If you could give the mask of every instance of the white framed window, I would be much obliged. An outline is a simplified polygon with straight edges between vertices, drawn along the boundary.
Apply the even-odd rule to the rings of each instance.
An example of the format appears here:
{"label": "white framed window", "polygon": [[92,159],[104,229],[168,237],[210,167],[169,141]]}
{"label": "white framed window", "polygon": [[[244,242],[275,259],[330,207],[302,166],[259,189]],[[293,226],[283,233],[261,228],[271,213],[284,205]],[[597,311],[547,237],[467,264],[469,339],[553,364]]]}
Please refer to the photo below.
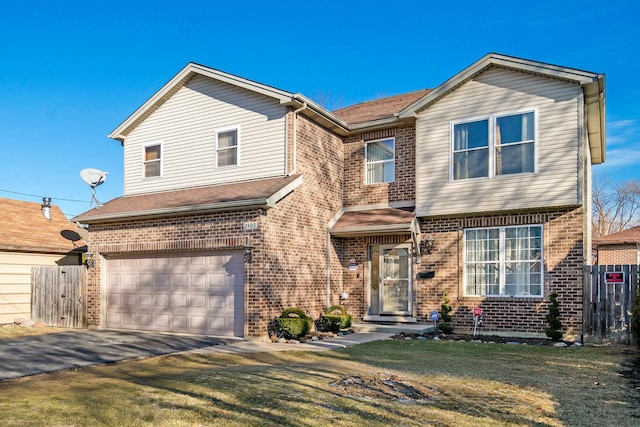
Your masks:
{"label": "white framed window", "polygon": [[238,127],[234,128],[224,129],[216,131],[215,136],[215,163],[216,168],[232,166],[237,166],[239,163],[239,142],[240,132]]}
{"label": "white framed window", "polygon": [[143,147],[143,162],[144,178],[160,177],[162,172],[162,143],[153,143],[155,144],[150,144]]}
{"label": "white framed window", "polygon": [[527,225],[521,226],[465,229],[464,234],[465,296],[539,297],[543,296],[543,225]]}
{"label": "white framed window", "polygon": [[393,182],[395,178],[395,138],[387,138],[378,140],[368,141],[365,144],[365,175],[366,184],[373,184],[378,183]]}
{"label": "white framed window", "polygon": [[511,174],[534,173],[536,168],[537,110],[528,110],[526,111],[497,114],[451,123],[451,179],[454,181],[473,178],[492,177]]}

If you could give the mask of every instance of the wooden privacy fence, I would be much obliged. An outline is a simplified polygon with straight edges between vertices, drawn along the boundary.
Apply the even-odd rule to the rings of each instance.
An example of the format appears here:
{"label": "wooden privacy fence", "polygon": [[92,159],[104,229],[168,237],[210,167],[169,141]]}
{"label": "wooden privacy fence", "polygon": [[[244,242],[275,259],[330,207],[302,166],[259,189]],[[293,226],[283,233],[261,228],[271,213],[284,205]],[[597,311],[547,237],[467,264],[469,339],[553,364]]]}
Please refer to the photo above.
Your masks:
{"label": "wooden privacy fence", "polygon": [[632,311],[634,306],[638,284],[639,265],[597,265],[585,268],[584,282],[585,286],[584,295],[583,338],[585,342],[597,344],[635,344],[636,340],[631,330]]}
{"label": "wooden privacy fence", "polygon": [[72,266],[33,267],[31,279],[31,316],[34,321],[40,321],[49,326],[76,328],[87,328],[86,303],[86,266]]}

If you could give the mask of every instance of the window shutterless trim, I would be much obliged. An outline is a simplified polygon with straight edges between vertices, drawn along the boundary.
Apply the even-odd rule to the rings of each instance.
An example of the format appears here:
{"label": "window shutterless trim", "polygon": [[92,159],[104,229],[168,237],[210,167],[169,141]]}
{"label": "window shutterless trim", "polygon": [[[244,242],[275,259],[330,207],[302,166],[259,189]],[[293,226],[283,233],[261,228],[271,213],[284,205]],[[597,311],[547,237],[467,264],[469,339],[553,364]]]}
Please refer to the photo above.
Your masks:
{"label": "window shutterless trim", "polygon": [[[544,294],[545,259],[544,248],[545,244],[543,224],[526,224],[522,225],[489,227],[465,228],[463,232],[463,297],[485,297],[508,298],[541,298]],[[505,230],[510,229],[539,227],[541,244],[540,251],[540,259],[535,261],[540,263],[540,293],[528,295],[505,294],[506,282],[506,242]],[[467,262],[467,232],[477,230],[497,230],[499,231],[499,244],[498,242],[499,257],[498,261],[481,261]],[[497,264],[499,269],[498,280],[499,294],[467,294],[467,264]],[[532,262],[531,258],[526,260],[511,260],[507,262]],[[529,285],[538,285],[538,283],[530,283]],[[497,284],[484,284],[488,286]]]}
{"label": "window shutterless trim", "polygon": [[[395,165],[396,161],[395,152],[395,137],[389,137],[385,138],[381,138],[373,140],[369,140],[365,141],[364,164],[364,181],[365,185],[371,185],[395,182]],[[388,140],[392,141],[393,145],[393,155],[392,159],[384,160],[379,160],[370,162],[366,159],[368,159],[368,147],[370,143],[380,142],[383,141],[388,141]],[[381,164],[382,163],[393,163],[394,169],[393,179],[389,181],[383,180],[384,181],[369,182],[368,177],[368,166],[375,164]]]}
{"label": "window shutterless trim", "polygon": [[[450,122],[449,131],[450,138],[449,157],[449,183],[478,179],[494,178],[504,176],[538,173],[539,157],[539,109],[536,107],[504,111],[480,116],[476,116],[453,121]],[[533,113],[534,120],[533,141],[529,140],[504,144],[500,144],[501,147],[508,147],[533,142],[534,146],[533,172],[522,172],[514,174],[496,174],[496,138],[497,120],[504,117],[527,114],[528,113]],[[454,167],[455,167],[455,153],[478,151],[484,149],[488,149],[488,171],[487,176],[455,179]],[[455,150],[455,126],[475,122],[484,121],[488,121],[488,147],[475,147],[470,149],[460,150]]]}
{"label": "window shutterless trim", "polygon": [[[142,145],[142,179],[148,179],[161,178],[163,175],[164,151],[163,141],[157,141],[149,143]],[[146,148],[158,146],[160,147],[160,155],[158,160],[146,161]],[[158,161],[159,165],[159,174],[157,175],[146,177],[146,167],[147,163],[156,162],[154,161]]]}
{"label": "window shutterless trim", "polygon": [[[240,149],[241,129],[240,125],[236,125],[238,126],[234,126],[217,129],[214,132],[214,169],[222,169],[236,167],[240,165]],[[219,148],[219,134],[228,132],[235,131],[236,133],[236,143],[235,147],[229,147]],[[219,151],[225,151],[235,149],[236,151],[236,160],[235,164],[226,165],[220,166],[218,164],[219,157],[218,155]]]}

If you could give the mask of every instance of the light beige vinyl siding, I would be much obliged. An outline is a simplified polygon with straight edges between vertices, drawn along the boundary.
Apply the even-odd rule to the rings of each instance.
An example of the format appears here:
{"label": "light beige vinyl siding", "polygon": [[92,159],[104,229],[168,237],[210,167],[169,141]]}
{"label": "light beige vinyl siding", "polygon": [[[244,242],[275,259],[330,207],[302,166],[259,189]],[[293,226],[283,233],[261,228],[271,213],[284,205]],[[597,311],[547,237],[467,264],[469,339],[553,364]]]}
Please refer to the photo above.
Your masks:
{"label": "light beige vinyl siding", "polygon": [[[125,195],[171,190],[277,176],[284,175],[285,120],[286,108],[273,99],[247,90],[201,76],[196,76],[170,98],[138,126],[126,139],[124,149]],[[215,169],[215,131],[239,127],[239,165]],[[143,178],[143,146],[162,142],[162,168],[161,177]]]}
{"label": "light beige vinyl siding", "polygon": [[31,315],[31,269],[35,266],[55,266],[59,263],[64,264],[77,264],[77,256],[73,259],[60,255],[4,252],[0,252],[0,324],[12,323],[17,318],[23,318],[28,319]]}
{"label": "light beige vinyl siding", "polygon": [[[494,68],[479,75],[421,112],[417,119],[417,185],[416,192],[418,216],[443,215],[573,205],[580,204],[578,176],[579,155],[578,104],[581,89],[578,85],[518,72]],[[537,108],[538,118],[537,172],[532,174],[517,174],[465,180],[450,181],[450,122],[492,114],[518,111]]]}

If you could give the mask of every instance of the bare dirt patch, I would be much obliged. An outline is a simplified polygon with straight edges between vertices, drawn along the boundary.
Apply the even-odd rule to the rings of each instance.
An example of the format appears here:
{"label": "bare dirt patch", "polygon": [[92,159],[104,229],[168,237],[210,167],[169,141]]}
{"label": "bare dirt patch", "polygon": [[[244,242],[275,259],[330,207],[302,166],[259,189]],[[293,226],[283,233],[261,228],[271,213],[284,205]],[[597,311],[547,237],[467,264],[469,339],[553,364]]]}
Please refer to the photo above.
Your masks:
{"label": "bare dirt patch", "polygon": [[386,373],[378,373],[373,375],[349,375],[337,381],[330,384],[336,391],[340,395],[365,399],[370,399],[405,402],[414,401],[424,401],[432,399],[441,392],[435,389],[427,387],[422,384],[401,377],[397,375]]}

